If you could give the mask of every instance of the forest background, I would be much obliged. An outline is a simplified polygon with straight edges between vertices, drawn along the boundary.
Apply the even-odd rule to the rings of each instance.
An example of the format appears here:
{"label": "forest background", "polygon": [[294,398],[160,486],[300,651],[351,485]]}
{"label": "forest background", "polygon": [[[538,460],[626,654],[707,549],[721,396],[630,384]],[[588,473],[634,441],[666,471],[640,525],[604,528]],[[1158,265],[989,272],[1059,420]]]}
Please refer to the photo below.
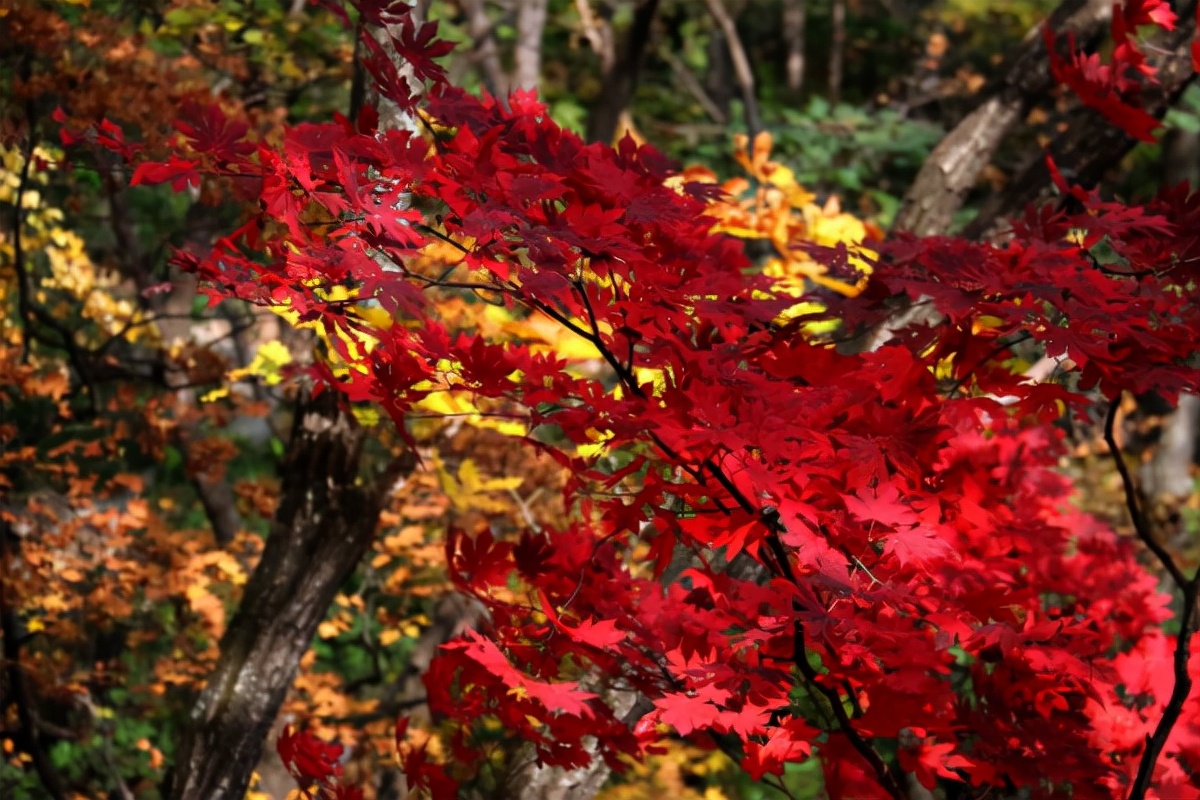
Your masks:
{"label": "forest background", "polygon": [[[498,538],[570,524],[561,494],[573,477],[561,461],[522,445],[524,425],[452,391],[431,391],[408,411],[405,431],[365,403],[352,409],[359,436],[348,451],[307,452],[300,421],[312,406],[304,371],[340,352],[334,333],[292,308],[267,309],[237,298],[212,303],[174,254],[203,253],[247,218],[248,196],[236,179],[211,174],[195,181],[176,158],[178,141],[209,125],[279,143],[287,126],[359,116],[378,101],[358,28],[325,4],[278,0],[14,0],[0,8],[0,212],[0,534],[3,550],[0,796],[39,798],[170,796],[189,755],[206,770],[250,760],[253,799],[296,794],[297,761],[322,755],[296,728],[339,745],[340,783],[381,799],[410,791],[396,759],[398,717],[410,721],[401,746],[444,761],[464,721],[429,712],[424,678],[439,646],[488,621],[484,607],[454,586],[447,532],[486,530]],[[723,186],[709,212],[768,276],[822,292],[830,306],[864,289],[795,248],[850,246],[894,232],[994,237],[1003,220],[1056,195],[1042,156],[1049,148],[1066,177],[1134,201],[1200,176],[1200,90],[1170,75],[1146,108],[1165,123],[1148,142],[1080,130],[1077,99],[1051,79],[1042,23],[1105,51],[1112,7],[1096,2],[945,0],[435,0],[415,9],[455,49],[437,53],[452,85],[497,96],[534,89],[554,122],[592,142],[651,144],[686,168],[683,175]],[[471,731],[487,759],[456,777],[465,797],[690,798],[826,797],[828,777],[818,759],[793,759],[774,777],[748,771],[721,737],[679,737],[623,772],[595,769],[566,789],[531,772],[529,750],[491,719]],[[1198,404],[1187,394],[1175,405],[1147,392],[1116,404],[1115,428],[1143,505],[1181,565],[1196,563],[1200,504],[1194,481]],[[1128,494],[1100,404],[1065,424],[1068,445],[1056,467],[1074,480],[1077,504],[1132,539]],[[438,315],[464,329],[535,345],[588,376],[609,369],[596,347],[561,327],[463,291],[444,293]],[[232,668],[227,642],[272,642],[254,654],[265,688],[236,711],[251,740],[205,751],[192,728],[198,693]],[[299,506],[307,484],[335,471],[382,477],[344,519],[312,521]],[[243,604],[268,538],[290,542],[268,572],[291,583]],[[1053,382],[1061,365],[1035,351],[1013,352],[1009,370]],[[386,329],[388,312],[346,291],[326,296],[369,325]],[[968,797],[945,786],[917,781],[910,797]],[[1148,574],[1167,581],[1158,562],[1142,551]],[[128,160],[127,136],[150,155]],[[291,635],[311,620],[315,638]],[[582,456],[601,453],[600,433]]]}

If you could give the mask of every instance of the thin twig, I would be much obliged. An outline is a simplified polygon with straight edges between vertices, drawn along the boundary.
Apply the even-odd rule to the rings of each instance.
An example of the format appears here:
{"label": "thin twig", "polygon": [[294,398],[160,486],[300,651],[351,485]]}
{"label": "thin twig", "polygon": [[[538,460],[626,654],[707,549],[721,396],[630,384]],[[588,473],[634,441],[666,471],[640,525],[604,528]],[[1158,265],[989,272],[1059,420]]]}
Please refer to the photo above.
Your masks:
{"label": "thin twig", "polygon": [[1171,577],[1177,587],[1183,588],[1190,582],[1171,554],[1153,535],[1149,521],[1146,517],[1138,501],[1135,483],[1115,438],[1115,422],[1121,398],[1119,395],[1111,401],[1105,421],[1104,438],[1122,480],[1126,504],[1137,536],[1156,558]]}
{"label": "thin twig", "polygon": [[1032,333],[1024,331],[1011,341],[999,343],[991,350],[973,367],[951,385],[946,395],[947,399],[953,399],[957,393],[968,380],[982,367],[988,362],[1001,353],[1032,338]]}

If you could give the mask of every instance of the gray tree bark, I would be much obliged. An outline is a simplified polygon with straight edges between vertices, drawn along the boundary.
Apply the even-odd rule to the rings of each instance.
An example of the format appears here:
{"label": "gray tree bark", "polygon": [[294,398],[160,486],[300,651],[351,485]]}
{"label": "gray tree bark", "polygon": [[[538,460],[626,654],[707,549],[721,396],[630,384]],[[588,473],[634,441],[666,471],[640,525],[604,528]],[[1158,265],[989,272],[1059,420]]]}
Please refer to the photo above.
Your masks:
{"label": "gray tree bark", "polygon": [[461,6],[467,17],[467,32],[475,43],[471,57],[477,63],[483,84],[494,97],[505,97],[509,90],[509,81],[501,62],[493,24],[486,11],[484,0],[463,0]]}
{"label": "gray tree bark", "polygon": [[892,230],[909,232],[919,236],[944,234],[979,176],[1011,129],[1034,105],[1048,97],[1054,86],[1042,32],[1048,26],[1060,39],[1071,33],[1081,46],[1091,46],[1103,36],[1111,19],[1111,3],[1107,0],[1064,0],[1044,23],[1027,33],[1019,50],[1009,59],[1000,78],[984,93],[980,105],[958,124],[937,146],[926,161],[903,200]]}
{"label": "gray tree bark", "polygon": [[787,87],[796,93],[802,88],[805,69],[805,40],[807,0],[785,0],[783,6],[782,23],[784,39],[787,45],[787,55],[785,65]]}
{"label": "gray tree bark", "polygon": [[543,33],[547,17],[547,0],[520,0],[517,10],[516,27],[516,43],[514,53],[513,89],[530,90],[538,88],[540,81]]}
{"label": "gray tree bark", "polygon": [[282,469],[282,494],[262,557],[250,579],[240,604],[220,644],[220,657],[191,714],[191,727],[179,747],[166,796],[178,800],[243,800],[253,769],[262,755],[264,741],[330,602],[372,544],[383,504],[395,483],[416,465],[411,455],[395,460],[377,480],[364,484],[360,475],[361,454],[366,435],[350,413],[338,407],[334,393],[327,392],[316,400],[304,402],[297,413]]}
{"label": "gray tree bark", "polygon": [[[1085,107],[1077,110],[1071,117],[1066,130],[1053,140],[1047,150],[1057,166],[1076,183],[1094,187],[1137,143],[1096,111]],[[1190,1],[1176,10],[1180,17],[1174,31],[1160,31],[1147,49],[1149,63],[1157,69],[1157,83],[1146,86],[1142,93],[1141,106],[1148,113],[1161,118],[1177,101],[1195,77],[1191,59],[1191,44],[1196,32],[1195,3]],[[964,232],[968,238],[993,237],[1000,233],[1006,218],[1021,211],[1029,204],[1050,201],[1054,191],[1044,153],[1038,153],[1009,183],[1005,190],[992,197]]]}

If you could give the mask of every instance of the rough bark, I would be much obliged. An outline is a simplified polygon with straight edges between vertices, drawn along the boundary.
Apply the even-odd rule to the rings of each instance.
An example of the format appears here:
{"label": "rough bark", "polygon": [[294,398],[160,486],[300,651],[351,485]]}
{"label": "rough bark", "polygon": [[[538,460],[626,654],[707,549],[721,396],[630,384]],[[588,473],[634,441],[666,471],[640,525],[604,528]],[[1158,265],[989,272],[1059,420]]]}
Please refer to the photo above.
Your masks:
{"label": "rough bark", "polygon": [[659,6],[659,0],[640,0],[635,10],[633,20],[623,39],[618,56],[613,60],[608,59],[601,53],[602,62],[609,63],[609,68],[603,69],[602,76],[605,89],[589,112],[586,135],[589,141],[602,142],[611,142],[616,135],[621,116],[632,100],[637,87],[640,70],[646,48],[651,36],[652,25]]}
{"label": "rough bark", "polygon": [[1110,0],[1064,0],[1043,24],[1030,31],[1019,48],[1009,59],[998,80],[982,93],[981,103],[942,140],[927,159],[904,198],[892,229],[922,236],[945,234],[969,192],[1007,134],[1037,103],[1047,98],[1055,85],[1049,70],[1049,61],[1042,34],[1043,26],[1051,28],[1060,40],[1072,33],[1080,46],[1091,46],[1103,36],[1111,19]]}
{"label": "rough bark", "polygon": [[[1019,212],[1029,204],[1049,201],[1054,191],[1045,156],[1050,155],[1059,169],[1076,183],[1094,187],[1137,143],[1093,109],[1081,108],[1072,114],[1066,130],[1052,141],[1045,154],[1038,153],[1009,183],[1004,190],[991,198],[963,233],[969,238],[995,236],[999,231],[1005,218]],[[1162,117],[1195,78],[1191,57],[1191,44],[1196,31],[1195,4],[1189,3],[1179,10],[1179,20],[1174,31],[1163,31],[1147,49],[1149,62],[1158,69],[1157,84],[1147,86],[1142,94],[1141,108],[1155,116]]]}
{"label": "rough bark", "polygon": [[264,740],[330,602],[371,545],[383,502],[394,483],[415,465],[411,457],[394,461],[382,477],[369,486],[360,479],[360,456],[366,435],[350,413],[338,408],[336,396],[327,392],[316,400],[304,402],[296,417],[282,468],[282,494],[263,555],[248,584],[238,609],[220,643],[221,655],[191,714],[191,728],[179,748],[167,796],[176,800],[241,800],[262,752]]}

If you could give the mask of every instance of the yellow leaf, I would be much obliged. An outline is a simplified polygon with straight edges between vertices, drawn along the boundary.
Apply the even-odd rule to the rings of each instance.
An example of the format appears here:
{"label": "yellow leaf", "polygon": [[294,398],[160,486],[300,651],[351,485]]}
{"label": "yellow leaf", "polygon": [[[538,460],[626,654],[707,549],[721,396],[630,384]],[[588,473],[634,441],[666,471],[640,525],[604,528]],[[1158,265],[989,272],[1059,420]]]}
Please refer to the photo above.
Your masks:
{"label": "yellow leaf", "polygon": [[252,376],[258,376],[266,385],[278,385],[282,380],[282,368],[291,362],[291,354],[283,343],[276,340],[266,342],[259,347],[252,361],[247,367],[233,370],[229,374],[230,380],[239,380]]}
{"label": "yellow leaf", "polygon": [[466,459],[461,464],[458,473],[459,480],[465,490],[472,494],[484,492],[517,490],[525,479],[520,476],[505,478],[495,478],[484,480],[480,477],[477,467],[472,459]]}
{"label": "yellow leaf", "polygon": [[200,397],[200,401],[204,403],[214,402],[222,398],[229,396],[231,390],[227,387],[219,387],[221,388],[214,389],[206,393]]}
{"label": "yellow leaf", "polygon": [[368,407],[358,406],[354,406],[351,410],[357,421],[364,427],[369,428],[374,427],[380,424],[381,416],[380,412],[376,409]]}
{"label": "yellow leaf", "polygon": [[587,433],[592,442],[591,444],[581,444],[576,447],[577,454],[586,458],[591,458],[600,456],[608,451],[607,441],[613,438],[614,434],[610,431],[601,432],[594,429],[588,429]]}

